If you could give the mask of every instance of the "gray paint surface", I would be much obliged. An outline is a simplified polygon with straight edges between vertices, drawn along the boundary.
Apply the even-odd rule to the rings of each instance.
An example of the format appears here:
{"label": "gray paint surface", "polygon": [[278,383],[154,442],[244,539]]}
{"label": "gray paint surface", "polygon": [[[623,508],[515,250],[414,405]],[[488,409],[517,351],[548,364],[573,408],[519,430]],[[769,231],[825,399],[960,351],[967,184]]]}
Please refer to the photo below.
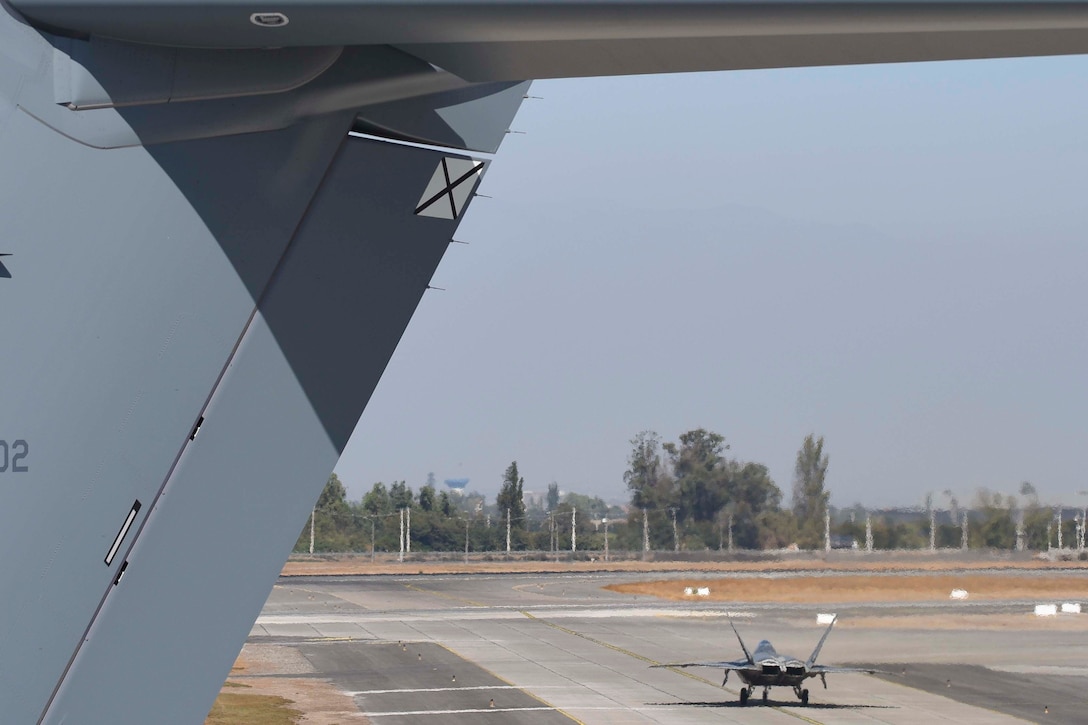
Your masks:
{"label": "gray paint surface", "polygon": [[[22,96],[5,96],[0,152],[0,208],[6,244],[18,261],[0,292],[0,305],[5,311],[5,343],[0,346],[0,366],[7,384],[0,393],[0,438],[29,442],[28,472],[1,474],[0,509],[6,512],[0,538],[10,555],[0,560],[5,616],[0,622],[0,672],[7,714],[12,722],[36,722],[124,557],[105,565],[104,558],[135,499],[144,505],[121,551],[131,543],[252,312],[253,288],[264,287],[339,141],[334,134],[324,151],[306,125],[232,145],[218,139],[160,151],[177,160],[175,179],[141,147],[101,151],[65,138],[13,106],[30,102],[39,77],[49,78],[52,48],[40,41],[36,65],[19,63],[25,37],[7,15],[0,15],[4,69],[21,71]],[[191,182],[229,219],[249,219],[218,237],[178,185]],[[205,163],[227,164],[232,174],[217,172]],[[305,166],[296,161],[303,148],[310,159]],[[346,131],[350,117],[341,117],[339,128]]]}
{"label": "gray paint surface", "polygon": [[[45,722],[196,723],[206,714],[305,519],[357,421],[447,245],[457,222],[415,216],[413,196],[426,184],[443,153],[350,138],[343,146],[209,403],[199,435],[187,447],[130,554],[124,579],[110,593]],[[116,682],[142,682],[142,686],[126,694],[124,709],[118,712]],[[178,626],[164,629],[160,623],[168,612]],[[342,342],[332,348],[327,342],[337,336]]]}
{"label": "gray paint surface", "polygon": [[1088,7],[1082,2],[996,2],[951,0],[843,1],[707,0],[693,2],[509,0],[503,2],[411,0],[394,3],[354,0],[326,1],[300,0],[277,4],[274,9],[290,18],[283,27],[260,27],[250,21],[253,5],[226,0],[189,5],[163,0],[150,0],[136,5],[122,0],[16,0],[15,7],[37,22],[71,31],[152,44],[230,48],[288,47],[298,45],[395,45],[472,80],[502,80],[572,75],[576,76],[953,58],[1074,53],[1088,51]]}

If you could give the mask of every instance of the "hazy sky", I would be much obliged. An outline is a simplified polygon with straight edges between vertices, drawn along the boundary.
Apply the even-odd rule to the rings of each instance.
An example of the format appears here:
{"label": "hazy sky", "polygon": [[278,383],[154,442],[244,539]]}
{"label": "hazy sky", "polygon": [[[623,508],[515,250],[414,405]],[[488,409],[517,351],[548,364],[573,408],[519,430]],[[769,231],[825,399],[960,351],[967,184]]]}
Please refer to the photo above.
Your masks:
{"label": "hazy sky", "polygon": [[479,191],[457,237],[472,243],[450,248],[428,291],[336,470],[356,499],[376,481],[406,480],[416,490],[432,470],[438,478],[469,477],[471,487],[493,498],[508,463],[516,458],[529,491],[548,485],[626,500],[623,478],[631,436],[651,428],[668,441],[697,426],[722,433],[736,458],[764,463],[788,499],[796,452],[808,432],[825,436],[832,504],[908,505],[949,487],[968,499],[980,485],[1011,494],[1027,478],[1046,500],[1084,501],[1074,492],[1088,487],[1083,455],[1088,441],[1088,202],[1088,57],[720,73],[537,82],[512,127],[526,134],[508,136]]}

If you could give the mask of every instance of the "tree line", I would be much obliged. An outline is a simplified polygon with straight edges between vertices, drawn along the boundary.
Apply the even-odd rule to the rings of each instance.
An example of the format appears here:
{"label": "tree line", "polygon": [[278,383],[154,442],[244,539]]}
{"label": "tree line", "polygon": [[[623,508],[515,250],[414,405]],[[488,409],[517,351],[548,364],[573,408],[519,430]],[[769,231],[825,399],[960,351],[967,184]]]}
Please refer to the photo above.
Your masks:
{"label": "tree line", "polygon": [[[348,501],[346,489],[335,472],[330,476],[314,508],[312,520],[306,522],[295,544],[295,552],[309,552],[312,534],[314,552],[399,552],[402,545],[413,552],[506,551],[508,527],[510,551],[570,551],[573,545],[579,552],[604,548],[600,521],[610,516],[620,520],[624,514],[622,507],[610,506],[598,497],[571,492],[561,495],[558,483],[551,483],[542,502],[527,505],[524,499],[524,481],[514,460],[504,472],[502,486],[495,502],[489,505],[483,495],[473,492],[462,494],[436,489],[433,473],[417,492],[401,480],[388,486],[379,481],[357,502]],[[410,539],[409,547],[402,537]]]}
{"label": "tree line", "polygon": [[829,498],[824,486],[828,463],[822,436],[807,435],[797,455],[791,508],[782,508],[782,493],[763,464],[727,457],[728,446],[723,435],[701,428],[681,433],[677,442],[664,442],[655,431],[642,431],[633,438],[624,479],[631,494],[631,507],[645,518],[649,549],[684,549],[725,548],[760,549],[782,548],[794,542],[804,549],[823,545],[824,520]]}
{"label": "tree line", "polygon": [[345,487],[334,472],[295,544],[298,551],[334,552],[461,551],[534,551],[538,552],[603,551],[606,533],[612,550],[644,551],[760,550],[785,548],[821,549],[833,540],[878,549],[983,548],[1040,550],[1058,544],[1084,549],[1083,515],[1058,517],[1053,508],[1042,505],[1032,484],[1024,482],[1017,497],[980,489],[972,506],[962,506],[948,490],[948,509],[936,512],[931,493],[923,509],[868,512],[860,506],[831,510],[826,482],[829,460],[822,436],[806,435],[797,453],[789,507],[783,505],[783,494],[765,465],[728,456],[730,448],[722,434],[700,428],[683,432],[675,442],[664,441],[655,431],[641,431],[632,440],[623,477],[631,498],[627,507],[610,506],[598,497],[561,491],[553,481],[542,498],[525,501],[524,479],[515,460],[504,470],[500,491],[491,505],[477,492],[463,494],[437,489],[433,473],[416,492],[403,481],[375,483],[359,502],[348,501]]}

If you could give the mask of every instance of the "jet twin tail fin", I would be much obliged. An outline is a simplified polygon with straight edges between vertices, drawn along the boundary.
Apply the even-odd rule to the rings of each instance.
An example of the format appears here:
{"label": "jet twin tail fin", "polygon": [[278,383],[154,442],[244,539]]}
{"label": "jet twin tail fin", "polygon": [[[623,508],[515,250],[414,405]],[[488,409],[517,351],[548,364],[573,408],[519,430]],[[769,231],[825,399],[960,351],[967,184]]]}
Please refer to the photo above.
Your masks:
{"label": "jet twin tail fin", "polygon": [[806,663],[806,668],[812,668],[824,643],[831,631],[837,619],[837,614],[832,620],[827,629],[822,636]]}
{"label": "jet twin tail fin", "polygon": [[730,625],[737,637],[743,652],[749,664],[755,665],[753,657],[747,648],[731,620],[730,621]]}

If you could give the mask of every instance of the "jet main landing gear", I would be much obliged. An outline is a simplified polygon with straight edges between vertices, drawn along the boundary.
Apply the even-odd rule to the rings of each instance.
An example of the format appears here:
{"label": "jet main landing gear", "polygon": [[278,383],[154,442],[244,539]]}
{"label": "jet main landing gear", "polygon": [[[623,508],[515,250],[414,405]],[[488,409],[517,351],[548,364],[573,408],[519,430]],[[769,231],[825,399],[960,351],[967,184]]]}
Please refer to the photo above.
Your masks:
{"label": "jet main landing gear", "polygon": [[800,699],[802,705],[807,706],[809,701],[809,689],[803,689],[799,686],[795,686],[794,691],[795,695]]}
{"label": "jet main landing gear", "polygon": [[746,705],[751,693],[752,688],[746,687],[741,689],[739,693],[740,697],[739,701],[741,706]]}

